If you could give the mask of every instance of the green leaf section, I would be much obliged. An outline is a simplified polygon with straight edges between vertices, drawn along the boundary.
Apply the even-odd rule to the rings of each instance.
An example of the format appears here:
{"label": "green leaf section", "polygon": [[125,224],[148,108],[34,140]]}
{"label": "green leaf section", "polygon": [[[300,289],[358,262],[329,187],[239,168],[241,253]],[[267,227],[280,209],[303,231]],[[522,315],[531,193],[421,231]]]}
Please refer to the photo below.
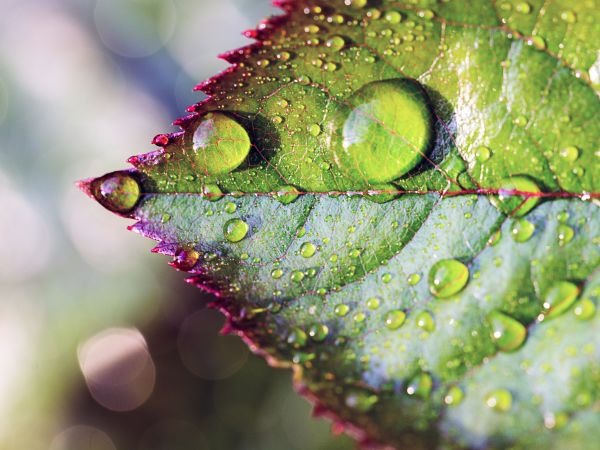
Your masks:
{"label": "green leaf section", "polygon": [[[600,295],[600,211],[597,205],[599,179],[597,71],[598,9],[594,2],[460,2],[333,0],[325,2],[285,2],[286,16],[266,22],[253,33],[259,43],[226,55],[233,68],[201,85],[210,98],[192,108],[193,114],[179,121],[183,132],[154,138],[161,150],[131,159],[136,170],[107,175],[86,187],[105,207],[139,220],[132,229],[159,242],[157,251],[175,256],[173,265],[194,274],[191,281],[216,294],[233,327],[256,350],[276,364],[294,367],[302,390],[359,439],[406,448],[596,448],[600,435],[600,337],[595,309]],[[142,193],[132,210],[130,180],[138,180]]]}

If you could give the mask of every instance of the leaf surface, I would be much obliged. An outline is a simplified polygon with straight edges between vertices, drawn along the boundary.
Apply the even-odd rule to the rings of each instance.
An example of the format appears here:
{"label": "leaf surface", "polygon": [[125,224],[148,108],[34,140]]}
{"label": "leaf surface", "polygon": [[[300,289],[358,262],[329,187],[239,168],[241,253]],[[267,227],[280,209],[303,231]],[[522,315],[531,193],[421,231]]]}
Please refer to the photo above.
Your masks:
{"label": "leaf surface", "polygon": [[176,122],[183,131],[154,138],[160,150],[130,159],[135,168],[82,183],[82,187],[111,211],[137,219],[132,229],[159,242],[155,251],[174,256],[173,266],[192,273],[191,282],[219,297],[214,303],[228,315],[231,328],[245,338],[251,347],[275,364],[294,367],[299,388],[336,422],[363,442],[403,448],[594,448],[600,437],[600,337],[595,309],[600,293],[600,241],[598,121],[597,79],[598,5],[594,2],[457,2],[332,0],[325,2],[284,2],[285,15],[269,20],[247,34],[258,42],[225,56],[232,68],[198,87],[211,97],[190,109],[190,115]]}

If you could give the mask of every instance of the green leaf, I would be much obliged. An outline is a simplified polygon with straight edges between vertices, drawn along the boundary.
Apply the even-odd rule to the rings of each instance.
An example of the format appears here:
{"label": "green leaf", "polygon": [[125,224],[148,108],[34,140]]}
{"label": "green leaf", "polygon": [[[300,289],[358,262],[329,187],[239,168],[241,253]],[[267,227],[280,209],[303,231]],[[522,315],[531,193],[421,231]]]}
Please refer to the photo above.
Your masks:
{"label": "green leaf", "polygon": [[268,20],[250,34],[258,43],[225,55],[232,68],[199,86],[211,97],[190,109],[191,115],[177,122],[183,132],[155,137],[159,150],[130,160],[135,167],[81,184],[108,209],[138,220],[131,229],[160,242],[154,251],[174,256],[173,266],[193,274],[189,281],[219,297],[214,304],[227,314],[231,328],[274,365],[293,367],[300,391],[359,440],[402,448],[596,448],[600,433],[600,319],[595,313],[600,291],[599,137],[597,83],[598,7],[592,2],[411,1],[408,6],[391,1],[331,0],[324,2],[284,2],[285,16]]}

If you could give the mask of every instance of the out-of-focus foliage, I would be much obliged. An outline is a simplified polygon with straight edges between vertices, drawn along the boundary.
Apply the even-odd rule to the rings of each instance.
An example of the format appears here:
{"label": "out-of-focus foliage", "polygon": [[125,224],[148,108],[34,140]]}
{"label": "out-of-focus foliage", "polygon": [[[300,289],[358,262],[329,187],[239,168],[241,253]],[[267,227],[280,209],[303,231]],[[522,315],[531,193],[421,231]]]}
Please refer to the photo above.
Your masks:
{"label": "out-of-focus foliage", "polygon": [[[201,296],[147,253],[148,244],[123,232],[123,222],[91,206],[72,184],[82,174],[93,174],[121,164],[124,154],[142,152],[149,136],[200,96],[191,92],[193,84],[227,66],[214,55],[247,41],[237,33],[271,12],[268,0],[235,1],[153,0],[0,0],[0,235],[0,439],[0,448],[8,450],[35,450],[190,449],[223,449],[342,448],[344,442],[331,437],[326,426],[309,418],[308,405],[292,394],[288,373],[267,371],[263,362],[249,355],[236,339],[215,337],[221,320],[204,310]],[[206,331],[196,335],[198,322]]]}

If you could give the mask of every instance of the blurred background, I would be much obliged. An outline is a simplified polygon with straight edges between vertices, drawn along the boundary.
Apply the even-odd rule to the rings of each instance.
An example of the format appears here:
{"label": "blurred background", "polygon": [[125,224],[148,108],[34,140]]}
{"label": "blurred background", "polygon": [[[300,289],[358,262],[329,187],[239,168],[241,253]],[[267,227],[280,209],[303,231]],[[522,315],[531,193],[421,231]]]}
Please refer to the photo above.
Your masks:
{"label": "blurred background", "polygon": [[332,437],[327,422],[310,419],[310,405],[294,393],[289,372],[268,368],[262,360],[250,354],[238,338],[217,335],[223,321],[219,314],[205,309],[206,296],[183,282],[184,276],[167,267],[163,258],[149,253],[152,243],[124,230],[128,223],[104,211],[75,189],[73,181],[125,167],[126,157],[153,149],[149,143],[154,135],[170,130],[169,123],[184,113],[185,107],[202,99],[191,87],[227,67],[215,55],[248,43],[239,33],[275,11],[267,0],[0,0],[0,450],[222,450],[349,449],[355,446],[345,437]]}

